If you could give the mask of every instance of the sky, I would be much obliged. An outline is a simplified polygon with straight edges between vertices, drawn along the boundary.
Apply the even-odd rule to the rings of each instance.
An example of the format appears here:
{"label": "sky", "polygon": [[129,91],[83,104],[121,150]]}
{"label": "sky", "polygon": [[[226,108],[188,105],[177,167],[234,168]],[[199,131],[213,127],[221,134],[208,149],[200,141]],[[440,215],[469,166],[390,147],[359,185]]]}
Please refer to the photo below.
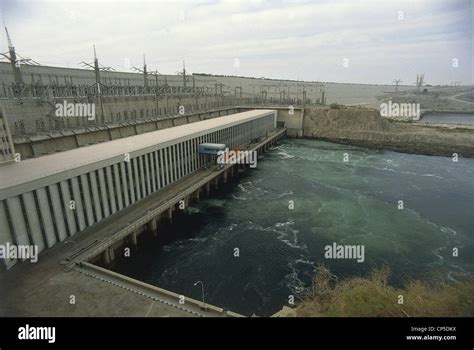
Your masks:
{"label": "sky", "polygon": [[[412,0],[406,1],[318,0],[255,0],[119,1],[0,0],[1,17],[9,32],[17,51],[24,57],[32,58],[44,65],[79,67],[81,61],[92,62],[94,43],[100,63],[120,71],[131,71],[132,67],[141,66],[145,52],[148,70],[157,70],[163,74],[176,74],[185,59],[187,72],[192,72],[301,80],[385,84],[401,78],[403,85],[414,85],[417,73],[425,73],[426,84],[449,84],[458,81],[464,84],[473,84],[473,0]],[[0,52],[9,50],[4,29],[0,36]]]}

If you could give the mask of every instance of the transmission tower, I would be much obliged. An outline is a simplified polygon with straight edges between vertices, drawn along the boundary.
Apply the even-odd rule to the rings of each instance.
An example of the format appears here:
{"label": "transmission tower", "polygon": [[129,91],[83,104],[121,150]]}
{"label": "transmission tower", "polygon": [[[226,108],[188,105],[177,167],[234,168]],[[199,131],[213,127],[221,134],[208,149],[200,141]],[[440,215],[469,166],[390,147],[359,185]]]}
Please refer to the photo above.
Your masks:
{"label": "transmission tower", "polygon": [[420,74],[417,74],[416,82],[415,85],[417,86],[417,90],[420,91],[420,90],[424,84],[424,73]]}
{"label": "transmission tower", "polygon": [[158,75],[162,75],[157,70],[149,72],[147,69],[145,54],[143,54],[143,68],[133,67],[132,69],[140,73],[143,73],[144,77],[144,85],[146,89],[148,86],[148,74],[153,75],[155,78],[155,86],[158,87]]}
{"label": "transmission tower", "polygon": [[400,82],[402,82],[402,80],[398,79],[397,79],[393,81],[396,85],[395,86],[395,92],[398,92],[398,87]]}
{"label": "transmission tower", "polygon": [[20,68],[20,64],[31,65],[39,65],[39,63],[31,59],[22,57],[19,53],[17,53],[10,37],[7,27],[5,25],[5,29],[8,45],[9,52],[4,53],[0,53],[0,55],[10,63],[12,68],[15,84],[23,84],[23,81]]}

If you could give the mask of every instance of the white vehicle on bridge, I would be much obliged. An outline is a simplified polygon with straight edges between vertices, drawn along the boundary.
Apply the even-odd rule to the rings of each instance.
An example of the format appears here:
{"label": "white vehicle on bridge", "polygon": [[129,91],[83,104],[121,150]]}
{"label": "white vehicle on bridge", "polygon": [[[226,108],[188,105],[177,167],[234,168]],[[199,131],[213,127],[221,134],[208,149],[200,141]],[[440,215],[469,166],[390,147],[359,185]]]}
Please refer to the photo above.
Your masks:
{"label": "white vehicle on bridge", "polygon": [[[206,159],[204,163],[206,168],[208,168],[211,166],[214,156],[218,157],[217,156],[222,153],[226,151],[226,145],[224,144],[210,143],[203,143],[198,145],[198,153],[204,155]],[[220,163],[219,168],[223,168],[224,165]]]}

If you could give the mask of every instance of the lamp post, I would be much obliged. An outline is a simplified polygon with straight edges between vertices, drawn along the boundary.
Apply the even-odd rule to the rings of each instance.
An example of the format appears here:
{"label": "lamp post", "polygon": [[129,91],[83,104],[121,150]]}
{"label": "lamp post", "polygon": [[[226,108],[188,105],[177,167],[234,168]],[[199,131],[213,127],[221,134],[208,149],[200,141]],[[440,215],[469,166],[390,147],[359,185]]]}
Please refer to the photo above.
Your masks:
{"label": "lamp post", "polygon": [[207,311],[207,308],[205,308],[204,293],[204,287],[203,282],[199,280],[199,281],[196,282],[195,281],[194,286],[198,286],[196,285],[201,284],[202,298],[202,305],[201,309],[205,311]]}

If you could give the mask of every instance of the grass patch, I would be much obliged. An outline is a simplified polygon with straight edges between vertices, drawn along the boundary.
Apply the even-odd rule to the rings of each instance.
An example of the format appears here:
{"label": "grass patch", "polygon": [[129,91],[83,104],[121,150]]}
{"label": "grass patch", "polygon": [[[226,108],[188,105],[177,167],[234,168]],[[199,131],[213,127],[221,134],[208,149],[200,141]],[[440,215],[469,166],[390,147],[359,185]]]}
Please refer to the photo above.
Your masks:
{"label": "grass patch", "polygon": [[[435,317],[474,316],[474,282],[469,282],[450,284],[443,282],[410,281],[403,289],[394,288],[388,284],[390,273],[389,268],[385,267],[373,270],[368,277],[352,277],[338,282],[334,282],[329,271],[325,267],[321,267],[313,279],[313,285],[314,295],[305,297],[295,310],[298,316],[338,317],[342,316],[363,317],[401,317],[430,316]],[[399,303],[401,295],[404,303]]]}

